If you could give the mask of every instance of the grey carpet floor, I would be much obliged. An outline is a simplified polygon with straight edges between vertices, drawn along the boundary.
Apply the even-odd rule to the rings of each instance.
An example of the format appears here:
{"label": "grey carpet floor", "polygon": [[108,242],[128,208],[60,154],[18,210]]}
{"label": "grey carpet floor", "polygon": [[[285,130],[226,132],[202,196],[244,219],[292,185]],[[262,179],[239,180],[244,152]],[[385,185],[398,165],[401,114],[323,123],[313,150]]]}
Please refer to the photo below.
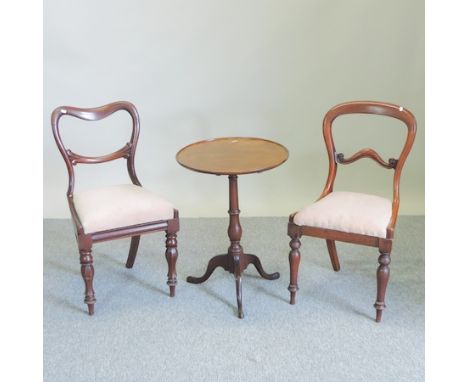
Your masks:
{"label": "grey carpet floor", "polygon": [[267,272],[280,271],[280,280],[268,281],[260,278],[252,266],[245,271],[243,279],[243,296],[245,317],[242,321],[236,317],[235,283],[232,275],[219,268],[204,285],[186,284],[187,275],[202,275],[211,256],[226,252],[228,244],[226,232],[227,218],[182,219],[179,237],[178,284],[175,298],[169,298],[166,283],[167,264],[164,255],[164,237],[162,233],[143,236],[134,269],[125,269],[129,240],[121,240],[95,245],[95,271],[96,311],[93,317],[88,316],[83,301],[84,289],[72,227],[69,220],[44,220],[44,381],[51,381],[378,381],[424,381],[424,217],[403,217],[398,222],[392,259],[390,280],[382,324],[374,323],[375,275],[378,252],[373,248],[337,243],[342,269],[337,274],[332,270],[324,240],[303,237],[297,301],[295,306],[289,305],[287,288],[289,280],[287,218],[242,218],[244,251],[259,255]]}

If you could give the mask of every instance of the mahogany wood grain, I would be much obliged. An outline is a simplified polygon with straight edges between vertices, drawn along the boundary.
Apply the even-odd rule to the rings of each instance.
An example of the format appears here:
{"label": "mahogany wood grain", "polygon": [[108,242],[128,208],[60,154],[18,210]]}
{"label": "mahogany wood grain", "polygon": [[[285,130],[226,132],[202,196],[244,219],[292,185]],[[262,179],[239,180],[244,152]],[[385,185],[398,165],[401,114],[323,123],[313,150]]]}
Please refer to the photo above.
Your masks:
{"label": "mahogany wood grain", "polygon": [[[397,221],[400,198],[400,180],[402,169],[414,143],[416,132],[416,119],[410,111],[400,106],[388,103],[369,101],[353,101],[340,104],[327,111],[323,121],[323,133],[329,161],[329,168],[327,180],[319,200],[332,192],[337,173],[338,164],[349,164],[363,158],[370,158],[384,168],[394,170],[393,185],[392,213],[387,228],[385,238],[377,237],[308,226],[299,226],[294,223],[294,213],[290,215],[288,226],[288,234],[291,239],[290,265],[291,275],[290,291],[291,303],[295,302],[297,286],[298,258],[297,252],[300,245],[300,239],[302,235],[311,236],[325,239],[334,271],[340,270],[339,259],[336,250],[335,241],[339,241],[374,247],[378,248],[381,254],[379,258],[379,266],[377,272],[377,298],[374,306],[376,310],[376,321],[380,322],[385,304],[385,294],[390,272],[389,266],[395,226]],[[332,131],[333,123],[337,117],[349,114],[373,114],[395,118],[403,122],[407,129],[406,140],[398,158],[390,158],[387,162],[374,150],[370,148],[363,149],[348,158],[336,151]]]}
{"label": "mahogany wood grain", "polygon": [[[179,229],[179,222],[178,211],[174,209],[174,214],[172,219],[151,222],[96,232],[85,232],[75,207],[73,198],[75,181],[74,166],[81,164],[98,164],[122,158],[126,160],[129,177],[134,185],[142,186],[135,172],[134,159],[140,128],[139,117],[136,107],[127,101],[120,101],[95,108],[80,108],[69,106],[61,106],[55,109],[51,116],[51,122],[53,135],[59,150],[65,162],[69,176],[68,188],[66,193],[80,254],[81,271],[85,286],[85,301],[90,315],[94,314],[95,295],[93,287],[94,271],[92,249],[94,243],[128,237],[132,238],[126,266],[132,268],[135,260],[141,235],[152,232],[165,231],[168,238],[167,243],[166,257],[168,260],[168,283],[170,290],[170,296],[174,296],[175,292],[176,278],[175,265],[177,258],[177,247],[176,234]],[[96,157],[84,156],[73,152],[64,146],[60,133],[60,121],[63,116],[71,116],[87,121],[96,121],[107,117],[120,110],[128,112],[132,119],[132,131],[130,139],[121,149],[109,154]]]}
{"label": "mahogany wood grain", "polygon": [[224,138],[219,138],[197,142],[187,146],[182,149],[176,154],[176,158],[179,164],[191,170],[204,173],[219,175],[236,175],[260,172],[275,168],[285,162],[288,158],[288,150],[280,144],[266,139],[246,137],[228,137]]}

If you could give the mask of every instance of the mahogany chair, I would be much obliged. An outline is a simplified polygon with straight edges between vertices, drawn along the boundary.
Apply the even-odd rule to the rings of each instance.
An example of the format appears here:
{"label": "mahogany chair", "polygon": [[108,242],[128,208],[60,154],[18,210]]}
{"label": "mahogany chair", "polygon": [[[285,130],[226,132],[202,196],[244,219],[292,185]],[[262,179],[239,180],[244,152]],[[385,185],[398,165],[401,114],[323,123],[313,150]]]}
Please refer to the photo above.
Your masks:
{"label": "mahogany chair", "polygon": [[[323,132],[329,160],[329,172],[325,187],[318,200],[298,212],[291,214],[289,218],[288,233],[291,239],[290,244],[291,250],[289,254],[290,272],[290,304],[295,304],[295,298],[298,287],[297,281],[300,258],[300,239],[303,235],[316,237],[325,239],[333,269],[338,272],[341,268],[334,241],[339,241],[364,245],[378,248],[379,252],[377,275],[377,297],[374,306],[376,310],[376,321],[380,323],[385,303],[385,294],[390,272],[389,265],[395,226],[397,221],[400,198],[400,178],[403,167],[414,141],[416,133],[416,119],[410,111],[402,107],[387,103],[367,101],[355,101],[337,105],[327,112],[323,121]],[[332,124],[336,118],[348,114],[372,114],[396,118],[407,126],[407,137],[399,158],[386,161],[375,151],[369,148],[363,149],[348,158],[336,152],[332,132]],[[370,158],[386,169],[394,170],[393,185],[393,201],[373,195],[351,192],[339,192],[333,190],[338,164],[348,164],[354,162],[362,158]]]}
{"label": "mahogany chair", "polygon": [[[90,315],[94,314],[94,305],[96,301],[93,285],[94,269],[93,264],[92,247],[94,243],[127,237],[132,237],[126,267],[132,268],[136,257],[141,235],[153,232],[166,231],[166,249],[165,254],[168,264],[168,282],[171,297],[175,296],[175,288],[177,283],[176,262],[178,256],[177,245],[177,233],[179,229],[178,211],[167,201],[142,187],[137,177],[134,166],[134,157],[139,134],[139,118],[137,110],[132,103],[121,101],[100,107],[87,109],[67,106],[60,106],[53,111],[51,121],[54,138],[67,166],[69,178],[67,197],[80,254],[81,272],[85,285],[85,300]],[[87,121],[95,121],[103,119],[122,109],[129,113],[134,123],[130,140],[120,149],[110,154],[97,157],[88,157],[77,154],[65,148],[60,135],[59,122],[62,116],[71,116]],[[120,158],[125,158],[131,184],[117,185],[97,188],[74,194],[75,175],[74,166],[80,164],[96,164],[115,160]]]}

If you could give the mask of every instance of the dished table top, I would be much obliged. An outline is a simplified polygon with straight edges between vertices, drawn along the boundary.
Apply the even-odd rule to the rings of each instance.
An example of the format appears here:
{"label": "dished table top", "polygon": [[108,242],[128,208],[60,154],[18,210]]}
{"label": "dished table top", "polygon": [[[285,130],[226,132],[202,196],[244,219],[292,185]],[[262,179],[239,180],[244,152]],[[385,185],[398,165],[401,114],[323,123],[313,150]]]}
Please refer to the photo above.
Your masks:
{"label": "dished table top", "polygon": [[247,137],[227,137],[201,141],[191,144],[183,148],[176,154],[176,158],[179,164],[191,170],[209,174],[222,175],[236,175],[253,173],[265,171],[279,166],[287,160],[289,154],[287,149],[280,144],[269,140],[259,138]]}

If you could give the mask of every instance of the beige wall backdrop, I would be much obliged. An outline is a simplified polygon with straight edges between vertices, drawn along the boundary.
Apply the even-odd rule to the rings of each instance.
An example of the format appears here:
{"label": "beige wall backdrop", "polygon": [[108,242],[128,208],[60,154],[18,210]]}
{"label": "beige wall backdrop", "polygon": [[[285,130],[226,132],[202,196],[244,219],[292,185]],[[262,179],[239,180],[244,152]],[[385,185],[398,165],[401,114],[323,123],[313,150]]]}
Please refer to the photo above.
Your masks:
{"label": "beige wall backdrop", "polygon": [[[198,140],[223,136],[257,136],[279,141],[290,150],[289,160],[277,169],[260,174],[242,176],[239,180],[240,204],[243,216],[285,216],[317,198],[326,180],[328,165],[321,129],[322,116],[334,105],[349,100],[366,99],[386,101],[402,105],[413,111],[418,121],[418,132],[415,145],[403,173],[401,212],[407,214],[424,214],[424,1],[326,0],[230,0],[141,0],[137,1],[119,0],[82,1],[45,0],[44,9],[44,218],[69,217],[66,201],[67,171],[51,135],[50,112],[59,105],[94,107],[118,100],[129,100],[137,106],[141,119],[141,132],[135,167],[143,185],[168,198],[179,208],[182,217],[225,216],[228,206],[228,183],[226,178],[190,172],[175,162],[175,153],[185,145]],[[336,131],[336,149],[348,155],[363,147],[373,146],[386,158],[397,156],[405,135],[404,126],[376,117],[353,117],[338,120]],[[89,155],[102,154],[123,146],[130,132],[130,118],[120,111],[107,121],[95,124],[63,118],[64,141],[72,150]],[[375,193],[389,196],[392,173],[365,159],[354,165],[338,168],[337,188]],[[125,163],[121,160],[110,164],[77,167],[77,191],[102,184],[127,182]]]}

